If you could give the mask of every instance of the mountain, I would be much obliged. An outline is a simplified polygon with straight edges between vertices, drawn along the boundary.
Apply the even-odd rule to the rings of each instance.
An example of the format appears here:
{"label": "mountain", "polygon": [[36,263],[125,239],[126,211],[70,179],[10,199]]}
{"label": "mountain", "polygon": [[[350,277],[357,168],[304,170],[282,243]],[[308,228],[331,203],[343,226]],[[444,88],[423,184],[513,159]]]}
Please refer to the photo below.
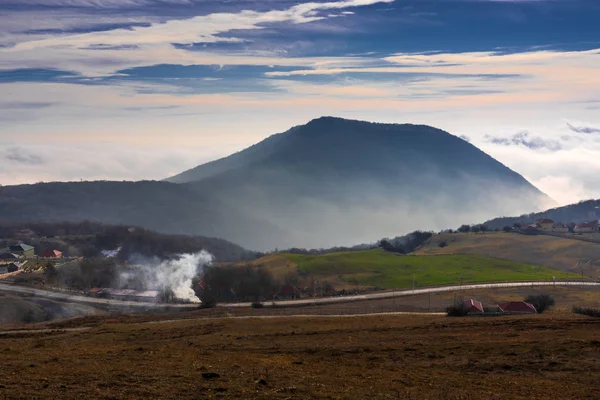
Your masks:
{"label": "mountain", "polygon": [[234,155],[202,165],[160,182],[93,182],[29,185],[0,188],[0,220],[47,219],[79,220],[84,218],[110,223],[128,223],[168,233],[198,234],[227,238],[245,247],[259,250],[292,247],[325,247],[370,242],[385,236],[396,236],[416,229],[435,230],[490,218],[494,216],[536,211],[549,199],[521,176],[464,140],[438,129],[420,125],[382,124],[323,117],[271,137]]}
{"label": "mountain", "polygon": [[501,229],[506,226],[512,226],[517,223],[522,225],[533,224],[540,219],[551,219],[556,222],[567,224],[572,223],[580,223],[600,220],[600,200],[585,200],[577,203],[561,207],[553,208],[542,212],[525,214],[515,217],[505,217],[495,218],[484,223],[491,229]]}

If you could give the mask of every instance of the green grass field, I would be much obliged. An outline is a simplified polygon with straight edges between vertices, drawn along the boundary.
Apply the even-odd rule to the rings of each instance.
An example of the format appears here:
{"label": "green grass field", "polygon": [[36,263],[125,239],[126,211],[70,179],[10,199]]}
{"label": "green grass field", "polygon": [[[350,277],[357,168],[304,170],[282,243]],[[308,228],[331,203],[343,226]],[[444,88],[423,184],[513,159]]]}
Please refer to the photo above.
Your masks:
{"label": "green grass field", "polygon": [[[370,250],[366,251],[345,252],[315,255],[280,254],[295,264],[301,272],[313,275],[321,279],[337,278],[348,283],[389,288],[411,288],[414,274],[417,287],[452,284],[463,282],[526,281],[532,279],[532,265],[506,260],[465,254],[422,256],[403,256],[381,250]],[[565,274],[559,271],[539,266],[533,266],[535,280],[548,280],[555,276],[559,278]]]}

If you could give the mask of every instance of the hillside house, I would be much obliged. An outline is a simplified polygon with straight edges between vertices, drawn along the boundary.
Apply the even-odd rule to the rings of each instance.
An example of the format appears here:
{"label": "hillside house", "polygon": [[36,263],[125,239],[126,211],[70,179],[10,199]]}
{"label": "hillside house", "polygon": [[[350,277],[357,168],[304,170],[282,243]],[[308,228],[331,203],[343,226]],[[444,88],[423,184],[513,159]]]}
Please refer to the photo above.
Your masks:
{"label": "hillside house", "polygon": [[55,250],[48,249],[39,254],[39,257],[46,258],[61,259],[63,256],[62,252]]}
{"label": "hillside house", "polygon": [[15,272],[19,270],[21,270],[25,263],[25,262],[21,263],[15,262],[11,262],[13,263],[6,263],[0,264],[0,274],[3,274]]}
{"label": "hillside house", "polygon": [[10,252],[8,248],[0,250],[0,260],[3,261],[18,260],[22,258],[20,255]]}
{"label": "hillside house", "polygon": [[565,233],[569,232],[569,228],[566,224],[560,223],[555,223],[553,228],[552,231],[554,232],[561,233]]}
{"label": "hillside house", "polygon": [[31,258],[35,257],[35,251],[34,247],[21,243],[20,243],[16,245],[12,245],[7,249],[3,249],[0,253],[4,253],[7,252],[21,256],[27,258]]}
{"label": "hillside house", "polygon": [[532,233],[539,232],[539,230],[540,230],[538,226],[534,224],[530,224],[532,225],[526,225],[521,227],[521,231],[525,232],[526,233]]}
{"label": "hillside house", "polygon": [[597,224],[587,223],[588,222],[575,225],[573,231],[576,233],[592,233],[597,231]]}
{"label": "hillside house", "polygon": [[554,222],[552,219],[548,219],[546,218],[544,219],[539,219],[536,224],[539,228],[540,230],[545,231],[552,231],[554,227]]}
{"label": "hillside house", "polygon": [[509,302],[498,305],[503,311],[507,313],[518,314],[530,314],[537,313],[536,307],[531,304],[521,301],[512,301],[514,302]]}
{"label": "hillside house", "polygon": [[484,313],[484,308],[481,302],[477,301],[478,300],[468,299],[470,300],[465,300],[463,303],[463,307],[466,309],[469,314],[479,314]]}

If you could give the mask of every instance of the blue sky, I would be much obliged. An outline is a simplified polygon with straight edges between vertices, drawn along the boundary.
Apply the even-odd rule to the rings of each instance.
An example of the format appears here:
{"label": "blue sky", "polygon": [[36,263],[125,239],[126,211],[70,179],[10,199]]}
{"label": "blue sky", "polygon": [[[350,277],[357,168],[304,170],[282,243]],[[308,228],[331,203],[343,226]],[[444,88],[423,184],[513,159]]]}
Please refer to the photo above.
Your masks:
{"label": "blue sky", "polygon": [[245,147],[270,135],[324,114],[383,122],[427,123],[463,137],[517,171],[561,203],[600,196],[596,178],[600,170],[600,4],[594,0],[341,0],[337,1],[237,0],[2,0],[0,10],[0,184],[87,179],[159,179]]}

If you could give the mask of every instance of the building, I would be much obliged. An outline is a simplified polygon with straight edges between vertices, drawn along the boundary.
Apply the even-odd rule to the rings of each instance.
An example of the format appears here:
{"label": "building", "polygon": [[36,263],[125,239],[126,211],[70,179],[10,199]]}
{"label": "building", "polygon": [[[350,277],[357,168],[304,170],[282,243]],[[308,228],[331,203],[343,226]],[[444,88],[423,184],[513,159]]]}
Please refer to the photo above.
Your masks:
{"label": "building", "polygon": [[514,302],[509,302],[500,304],[500,308],[507,313],[522,314],[530,314],[537,313],[536,307],[531,304],[521,301],[512,301]]}
{"label": "building", "polygon": [[0,250],[0,260],[4,261],[17,260],[23,258],[17,254],[11,253],[7,247],[6,249],[4,249]]}
{"label": "building", "polygon": [[565,233],[569,232],[569,228],[566,224],[560,223],[555,223],[553,228],[552,231],[555,232],[561,233]]}
{"label": "building", "polygon": [[532,233],[539,232],[539,230],[540,230],[538,226],[534,224],[530,225],[523,226],[521,227],[521,231],[527,233]]}
{"label": "building", "polygon": [[592,233],[596,231],[597,229],[597,225],[595,224],[589,223],[584,223],[576,224],[573,230],[576,233]]}
{"label": "building", "polygon": [[545,231],[549,231],[553,230],[554,226],[554,222],[552,219],[548,219],[546,218],[544,219],[540,219],[538,220],[536,225],[538,226],[540,230]]}
{"label": "building", "polygon": [[39,257],[46,258],[50,258],[61,259],[63,256],[62,252],[55,250],[48,249],[39,254]]}
{"label": "building", "polygon": [[4,253],[7,252],[21,256],[27,258],[31,258],[35,257],[35,251],[34,247],[22,243],[18,243],[20,244],[8,246],[10,247],[6,249],[3,249],[0,253]]}
{"label": "building", "polygon": [[24,265],[26,262],[21,263],[15,262],[10,263],[0,264],[0,274],[3,274],[15,272],[21,270]]}
{"label": "building", "polygon": [[477,300],[470,299],[464,301],[463,304],[464,309],[470,314],[480,314],[484,313],[484,308],[481,302],[477,301]]}

